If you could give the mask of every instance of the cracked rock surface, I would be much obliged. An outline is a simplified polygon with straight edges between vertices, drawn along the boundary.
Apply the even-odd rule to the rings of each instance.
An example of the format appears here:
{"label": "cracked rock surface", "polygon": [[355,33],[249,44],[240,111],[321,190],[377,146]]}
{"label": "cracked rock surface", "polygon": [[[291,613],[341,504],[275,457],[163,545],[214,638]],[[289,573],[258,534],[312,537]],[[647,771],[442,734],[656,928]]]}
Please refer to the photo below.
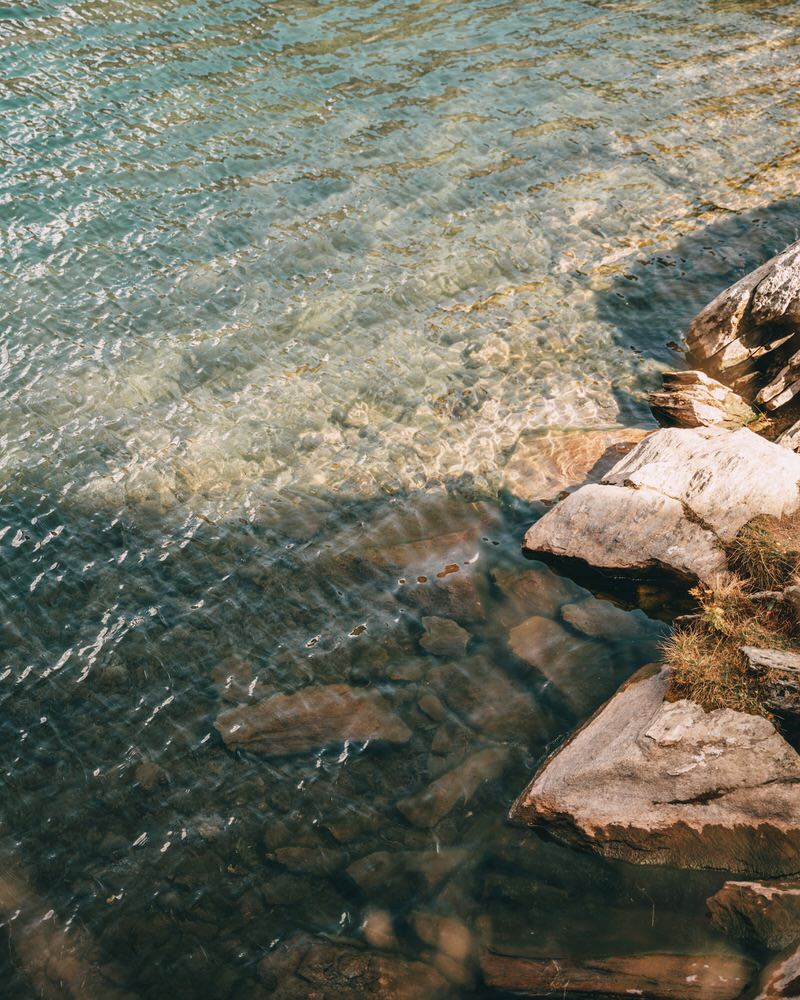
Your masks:
{"label": "cracked rock surface", "polygon": [[800,873],[800,757],[766,719],[726,709],[708,713],[690,701],[665,702],[669,671],[652,667],[641,671],[547,761],[512,807],[511,819],[527,825],[546,824],[554,834],[610,857],[630,862],[721,869],[765,878]]}
{"label": "cracked rock surface", "polygon": [[686,340],[690,360],[708,373],[719,379],[749,401],[754,401],[771,411],[781,408],[800,394],[800,242],[797,242],[722,292],[698,314],[690,326]]}
{"label": "cracked rock surface", "polygon": [[524,543],[525,552],[580,560],[596,568],[644,572],[654,569],[666,570],[682,578],[707,582],[728,567],[723,546],[752,518],[763,513],[781,517],[795,511],[800,504],[800,456],[745,429],[703,428],[666,428],[648,436],[609,471],[600,485],[586,485],[560,502],[528,530]]}

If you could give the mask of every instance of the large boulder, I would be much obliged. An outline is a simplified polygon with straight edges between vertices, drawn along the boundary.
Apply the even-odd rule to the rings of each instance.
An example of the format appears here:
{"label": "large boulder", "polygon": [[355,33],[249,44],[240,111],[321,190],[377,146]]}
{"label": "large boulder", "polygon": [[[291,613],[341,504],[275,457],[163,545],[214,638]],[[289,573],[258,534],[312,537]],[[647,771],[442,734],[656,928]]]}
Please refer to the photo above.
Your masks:
{"label": "large boulder", "polygon": [[712,923],[726,934],[750,944],[774,950],[784,949],[800,940],[800,880],[782,880],[778,881],[727,881],[720,890],[707,900],[707,904]]}
{"label": "large boulder", "polygon": [[792,400],[800,391],[800,244],[798,241],[721,293],[699,313],[690,326],[686,340],[690,362],[722,381],[750,401],[754,401],[774,411]]}
{"label": "large boulder", "polygon": [[778,446],[747,429],[730,431],[714,428],[664,429],[650,436],[611,470],[604,479],[605,483],[651,489],[681,502],[699,519],[725,541],[733,539],[742,526],[755,516],[767,514],[780,518],[793,512],[800,506],[800,456]]}
{"label": "large boulder", "polygon": [[387,701],[375,691],[352,688],[342,684],[307,687],[293,694],[276,695],[250,706],[240,706],[221,713],[214,723],[228,748],[254,751],[270,756],[280,756],[308,751],[351,740],[362,743],[372,740],[393,743],[405,743],[411,738],[411,731],[393,711]]}
{"label": "large boulder", "polygon": [[578,559],[594,567],[639,572],[665,568],[680,577],[707,582],[728,567],[723,547],[754,516],[768,514],[779,518],[794,512],[800,505],[800,456],[745,429],[733,431],[716,428],[678,429],[668,427],[650,435],[608,472],[601,485],[587,485],[564,499],[529,529],[523,545],[526,553]]}
{"label": "large boulder", "polygon": [[800,873],[800,757],[765,718],[722,709],[708,713],[690,701],[667,702],[668,670],[651,667],[641,671],[545,763],[511,809],[511,820],[528,825],[546,825],[556,835],[610,857],[643,864],[668,864],[680,867],[724,869],[764,878]]}
{"label": "large boulder", "polygon": [[734,955],[693,955],[651,954],[577,960],[516,957],[486,953],[480,961],[485,982],[493,989],[518,996],[566,998],[571,996],[603,998],[607,1000],[618,998],[645,997],[650,1000],[734,1000],[740,996],[753,976],[754,966],[744,958]]}
{"label": "large boulder", "polygon": [[688,427],[715,426],[734,429],[745,425],[756,419],[756,413],[743,399],[727,387],[701,371],[691,370],[662,373],[662,390],[650,394],[649,401],[653,414],[661,426]]}
{"label": "large boulder", "polygon": [[663,570],[690,581],[709,580],[727,568],[726,557],[713,532],[687,517],[682,503],[655,491],[604,485],[587,485],[564,499],[528,530],[522,547],[527,554],[578,560],[595,568],[647,574],[655,570]]}

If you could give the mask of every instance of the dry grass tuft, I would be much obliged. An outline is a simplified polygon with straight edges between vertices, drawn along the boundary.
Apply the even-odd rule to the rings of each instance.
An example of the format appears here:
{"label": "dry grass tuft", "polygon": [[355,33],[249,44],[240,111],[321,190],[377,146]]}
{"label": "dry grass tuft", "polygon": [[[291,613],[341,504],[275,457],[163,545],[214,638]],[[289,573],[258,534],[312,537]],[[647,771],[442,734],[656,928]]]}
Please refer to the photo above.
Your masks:
{"label": "dry grass tuft", "polygon": [[800,512],[782,519],[766,516],[755,518],[743,527],[729,548],[728,556],[731,567],[757,589],[772,590],[789,586],[800,571]]}
{"label": "dry grass tuft", "polygon": [[666,662],[672,667],[669,696],[673,699],[688,698],[708,710],[724,708],[771,717],[765,701],[768,676],[755,676],[748,670],[746,658],[738,651],[744,645],[781,649],[791,647],[795,623],[785,604],[779,601],[753,600],[753,583],[732,574],[721,576],[708,587],[699,587],[691,592],[699,604],[699,615],[691,624],[677,628],[665,641],[663,647]]}

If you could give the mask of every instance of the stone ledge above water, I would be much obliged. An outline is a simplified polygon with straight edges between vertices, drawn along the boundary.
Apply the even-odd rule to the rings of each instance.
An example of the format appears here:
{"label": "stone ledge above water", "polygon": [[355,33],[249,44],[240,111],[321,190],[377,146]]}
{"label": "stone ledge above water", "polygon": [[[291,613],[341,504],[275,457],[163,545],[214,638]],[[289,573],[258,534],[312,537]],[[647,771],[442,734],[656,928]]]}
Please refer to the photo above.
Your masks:
{"label": "stone ledge above water", "polygon": [[617,693],[601,710],[547,761],[511,808],[510,819],[526,825],[546,824],[558,836],[609,857],[644,864],[670,864],[678,867],[723,869],[763,877],[800,873],[800,757],[768,720],[726,709],[708,713],[686,700],[670,703],[665,701],[668,679],[667,669],[645,668]]}

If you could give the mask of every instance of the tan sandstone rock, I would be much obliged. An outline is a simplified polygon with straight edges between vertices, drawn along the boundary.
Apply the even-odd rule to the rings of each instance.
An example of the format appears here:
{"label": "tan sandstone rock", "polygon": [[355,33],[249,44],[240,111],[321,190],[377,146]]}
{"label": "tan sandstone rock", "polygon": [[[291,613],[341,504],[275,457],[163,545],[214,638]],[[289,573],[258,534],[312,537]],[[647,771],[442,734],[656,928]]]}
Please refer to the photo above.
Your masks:
{"label": "tan sandstone rock", "polygon": [[643,864],[667,864],[690,868],[719,868],[766,878],[800,873],[800,757],[767,720],[726,709],[709,712],[686,700],[665,702],[669,671],[651,667],[639,672],[582,728],[547,761],[511,808],[512,820],[529,825],[544,824],[563,839],[585,845],[606,856]]}
{"label": "tan sandstone rock", "polygon": [[730,389],[701,371],[676,371],[662,373],[662,390],[650,394],[649,399],[651,410],[661,426],[670,427],[689,427],[714,426],[729,428],[737,428],[752,422],[757,415],[745,401]]}

